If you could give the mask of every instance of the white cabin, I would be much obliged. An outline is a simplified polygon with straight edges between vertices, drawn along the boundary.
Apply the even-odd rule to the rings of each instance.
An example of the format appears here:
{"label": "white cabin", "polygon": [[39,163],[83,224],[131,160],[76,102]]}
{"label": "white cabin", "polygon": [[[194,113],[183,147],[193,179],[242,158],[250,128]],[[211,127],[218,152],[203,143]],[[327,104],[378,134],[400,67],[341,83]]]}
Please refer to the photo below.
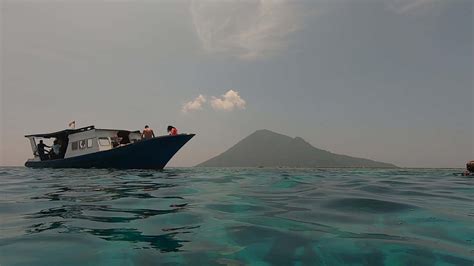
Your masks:
{"label": "white cabin", "polygon": [[[114,129],[97,129],[93,126],[76,129],[69,129],[52,133],[30,135],[24,136],[29,139],[34,156],[34,161],[69,158],[101,151],[109,150],[117,147],[140,141],[142,138],[140,131],[133,131]],[[38,146],[37,139],[49,139],[53,138],[61,144],[60,152],[53,157],[49,156],[40,156],[37,148]]]}

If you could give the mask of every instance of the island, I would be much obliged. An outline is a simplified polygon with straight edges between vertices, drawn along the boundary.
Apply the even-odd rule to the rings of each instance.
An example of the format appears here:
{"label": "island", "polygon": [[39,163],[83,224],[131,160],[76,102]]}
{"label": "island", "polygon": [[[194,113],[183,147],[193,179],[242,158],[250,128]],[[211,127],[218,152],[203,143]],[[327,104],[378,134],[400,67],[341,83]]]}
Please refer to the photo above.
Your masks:
{"label": "island", "polygon": [[269,130],[258,130],[245,138],[223,153],[204,162],[196,166],[199,167],[280,167],[303,168],[325,168],[340,167],[363,168],[398,168],[394,164],[380,162],[367,159],[353,157],[345,155],[336,154],[320,149],[314,147],[303,139],[299,137],[292,138]]}

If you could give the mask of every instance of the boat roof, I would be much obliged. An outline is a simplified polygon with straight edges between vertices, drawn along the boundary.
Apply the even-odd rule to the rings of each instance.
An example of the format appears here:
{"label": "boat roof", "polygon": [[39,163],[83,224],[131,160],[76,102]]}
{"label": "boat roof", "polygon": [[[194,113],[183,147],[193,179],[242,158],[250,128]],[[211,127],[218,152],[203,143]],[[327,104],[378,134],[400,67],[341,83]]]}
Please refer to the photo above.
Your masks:
{"label": "boat roof", "polygon": [[[47,138],[58,137],[58,136],[75,134],[75,133],[87,131],[95,129],[95,125],[89,125],[91,126],[84,127],[77,129],[67,129],[55,132],[50,133],[36,134],[25,135],[25,137],[30,137]],[[139,130],[133,131],[118,129],[96,129],[98,130],[117,131],[121,131],[138,133],[140,132]]]}
{"label": "boat roof", "polygon": [[25,135],[25,137],[38,137],[47,138],[56,137],[60,135],[68,135],[80,132],[88,131],[96,128],[92,125],[90,126],[89,126],[77,129],[68,129],[50,133],[34,134],[29,135]]}

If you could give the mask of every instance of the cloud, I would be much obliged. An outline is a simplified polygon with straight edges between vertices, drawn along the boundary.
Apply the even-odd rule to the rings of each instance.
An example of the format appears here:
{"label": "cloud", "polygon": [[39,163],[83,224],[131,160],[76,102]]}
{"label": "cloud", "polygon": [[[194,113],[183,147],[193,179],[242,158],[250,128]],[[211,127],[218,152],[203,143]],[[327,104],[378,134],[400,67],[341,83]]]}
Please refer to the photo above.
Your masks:
{"label": "cloud", "polygon": [[199,95],[198,97],[193,100],[188,102],[183,105],[182,110],[183,113],[187,113],[191,111],[194,111],[201,110],[204,103],[206,103],[206,99],[203,95]]}
{"label": "cloud", "polygon": [[214,110],[218,110],[231,111],[235,109],[236,108],[241,109],[245,109],[246,103],[246,101],[241,98],[238,92],[237,92],[233,90],[229,90],[220,98],[212,97],[211,104],[211,105]]}
{"label": "cloud", "polygon": [[303,15],[302,14],[302,8],[298,8],[298,5],[287,0],[261,0],[259,1],[192,1],[190,9],[195,29],[204,49],[210,53],[227,53],[242,59],[247,59],[251,60],[272,54],[285,49],[289,43],[289,34],[301,28]]}
{"label": "cloud", "polygon": [[[239,93],[231,89],[224,94],[220,98],[212,96],[210,101],[210,105],[214,110],[219,111],[231,111],[235,109],[245,109],[246,105],[246,101],[240,97]],[[185,114],[193,111],[197,111],[202,110],[207,101],[206,97],[201,94],[193,100],[188,102],[184,104],[181,110]]]}
{"label": "cloud", "polygon": [[415,11],[424,10],[431,7],[435,4],[437,3],[441,3],[441,1],[439,0],[387,0],[387,3],[388,7],[396,13],[401,14],[407,14],[415,12]]}
{"label": "cloud", "polygon": [[[212,54],[227,54],[245,60],[254,60],[278,54],[288,48],[292,39],[292,33],[302,30],[308,17],[325,13],[332,5],[328,3],[337,3],[341,1],[305,1],[283,0],[256,0],[248,1],[226,0],[219,1],[213,0],[191,0],[190,11],[194,28],[202,46],[205,51]],[[391,11],[401,15],[414,14],[430,10],[433,6],[449,2],[441,0],[380,0]]]}

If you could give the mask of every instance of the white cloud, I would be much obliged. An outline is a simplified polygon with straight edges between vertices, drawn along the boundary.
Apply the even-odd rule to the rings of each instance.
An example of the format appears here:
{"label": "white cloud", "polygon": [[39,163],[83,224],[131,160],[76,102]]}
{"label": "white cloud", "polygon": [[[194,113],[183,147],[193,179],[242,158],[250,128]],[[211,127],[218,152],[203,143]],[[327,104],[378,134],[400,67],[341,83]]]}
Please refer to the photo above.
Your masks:
{"label": "white cloud", "polygon": [[203,95],[199,95],[198,97],[193,100],[188,102],[183,105],[182,110],[183,113],[187,113],[191,111],[194,111],[201,110],[204,103],[206,103],[206,99]]}
{"label": "white cloud", "polygon": [[238,92],[237,92],[233,90],[229,90],[220,98],[212,97],[211,104],[211,105],[214,110],[218,110],[231,111],[235,109],[236,108],[241,109],[245,109],[246,103],[246,101],[241,98]]}
{"label": "white cloud", "polygon": [[242,59],[254,59],[274,53],[284,49],[288,46],[289,38],[289,34],[297,30],[301,27],[303,15],[302,8],[298,9],[296,3],[286,0],[260,0],[258,1],[192,1],[190,8],[195,29],[204,49],[208,52],[213,53],[227,53],[238,57]]}

